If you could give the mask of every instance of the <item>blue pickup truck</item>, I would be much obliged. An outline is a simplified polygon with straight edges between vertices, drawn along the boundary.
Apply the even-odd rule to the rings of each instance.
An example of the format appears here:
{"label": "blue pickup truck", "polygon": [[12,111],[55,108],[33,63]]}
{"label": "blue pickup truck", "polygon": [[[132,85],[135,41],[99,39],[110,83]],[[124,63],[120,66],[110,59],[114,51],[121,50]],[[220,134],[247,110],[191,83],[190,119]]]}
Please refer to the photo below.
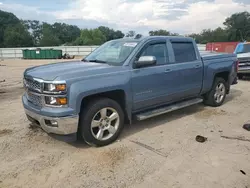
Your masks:
{"label": "blue pickup truck", "polygon": [[95,146],[102,146],[107,145],[115,141],[121,133],[125,123],[130,123],[134,120],[142,120],[195,104],[203,102],[207,105],[215,107],[222,105],[226,96],[229,92],[232,85],[237,83],[237,59],[235,54],[222,54],[205,52],[201,55],[193,38],[183,37],[151,36],[149,37],[125,38],[107,42],[83,59],[78,61],[56,63],[28,68],[24,73],[24,84],[26,91],[22,98],[24,108],[28,119],[33,123],[38,125],[47,132],[61,135],[76,134],[84,139],[86,143]]}

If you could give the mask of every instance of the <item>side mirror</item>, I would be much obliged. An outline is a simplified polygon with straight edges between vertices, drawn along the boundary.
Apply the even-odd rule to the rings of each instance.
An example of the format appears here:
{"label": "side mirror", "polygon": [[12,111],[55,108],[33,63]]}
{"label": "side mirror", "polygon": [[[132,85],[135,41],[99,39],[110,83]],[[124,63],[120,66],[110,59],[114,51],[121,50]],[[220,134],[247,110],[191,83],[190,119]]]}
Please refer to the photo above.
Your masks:
{"label": "side mirror", "polygon": [[156,64],[156,60],[155,56],[141,56],[138,61],[135,62],[135,67],[137,68],[149,66],[154,65]]}

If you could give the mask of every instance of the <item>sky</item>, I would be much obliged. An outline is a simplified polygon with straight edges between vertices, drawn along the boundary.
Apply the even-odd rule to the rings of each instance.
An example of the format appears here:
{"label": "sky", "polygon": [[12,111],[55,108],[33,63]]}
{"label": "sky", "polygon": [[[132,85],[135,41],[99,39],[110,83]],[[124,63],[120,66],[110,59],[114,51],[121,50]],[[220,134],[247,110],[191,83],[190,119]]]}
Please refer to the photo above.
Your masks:
{"label": "sky", "polygon": [[232,14],[237,12],[248,11],[250,10],[250,0],[43,0],[39,1],[29,0],[0,0],[0,10],[2,10],[14,13],[19,19],[32,19],[49,22],[49,23],[58,22],[63,22],[76,25],[82,28],[94,28],[102,25],[125,31],[134,30],[138,33],[145,34],[151,30],[164,29],[182,34],[198,33],[203,29],[213,29],[223,25],[224,20]]}

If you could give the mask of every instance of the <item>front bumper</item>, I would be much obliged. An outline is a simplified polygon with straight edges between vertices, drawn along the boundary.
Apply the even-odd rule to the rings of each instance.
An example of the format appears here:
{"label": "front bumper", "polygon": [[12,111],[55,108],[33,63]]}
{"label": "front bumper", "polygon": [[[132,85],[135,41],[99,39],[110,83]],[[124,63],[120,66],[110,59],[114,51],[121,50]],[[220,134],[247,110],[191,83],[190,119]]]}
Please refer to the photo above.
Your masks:
{"label": "front bumper", "polygon": [[[52,133],[62,135],[66,135],[76,133],[78,128],[78,116],[74,116],[58,117],[49,117],[40,115],[29,110],[25,109],[25,113],[26,113],[28,119],[33,123],[41,127],[44,131],[48,133]],[[57,125],[55,126],[48,122],[52,122],[50,121],[57,122]]]}
{"label": "front bumper", "polygon": [[[25,94],[24,94],[22,98],[24,109],[28,119],[34,124],[35,124],[41,127],[44,131],[48,133],[52,133],[62,135],[67,135],[72,134],[77,132],[78,128],[78,124],[79,116],[73,113],[73,109],[69,108],[49,108],[47,107],[39,108],[28,101]],[[55,123],[57,124],[52,124]]]}

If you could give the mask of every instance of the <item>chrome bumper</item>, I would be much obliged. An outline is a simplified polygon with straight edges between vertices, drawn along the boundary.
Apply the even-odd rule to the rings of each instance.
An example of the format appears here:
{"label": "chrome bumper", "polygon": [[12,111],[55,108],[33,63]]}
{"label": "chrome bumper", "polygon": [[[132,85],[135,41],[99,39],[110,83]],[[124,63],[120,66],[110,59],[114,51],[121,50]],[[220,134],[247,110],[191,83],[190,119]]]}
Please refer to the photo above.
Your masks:
{"label": "chrome bumper", "polygon": [[[25,112],[29,120],[33,123],[41,127],[44,131],[48,133],[52,133],[62,135],[66,135],[76,133],[78,128],[78,121],[79,117],[77,116],[58,117],[50,117],[42,116],[38,114],[25,109]],[[49,123],[50,121],[57,122],[57,125],[53,125]]]}

